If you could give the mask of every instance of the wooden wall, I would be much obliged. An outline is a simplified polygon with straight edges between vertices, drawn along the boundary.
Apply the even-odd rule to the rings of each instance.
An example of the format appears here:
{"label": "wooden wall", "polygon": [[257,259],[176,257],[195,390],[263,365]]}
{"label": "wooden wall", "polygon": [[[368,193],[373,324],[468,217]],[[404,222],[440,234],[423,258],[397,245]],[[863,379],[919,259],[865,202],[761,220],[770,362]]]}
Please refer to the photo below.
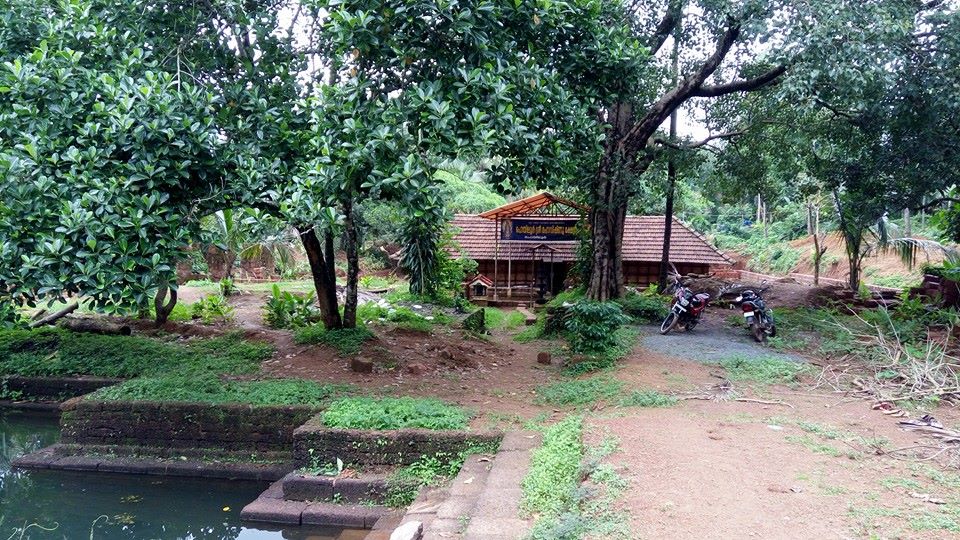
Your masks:
{"label": "wooden wall", "polygon": [[[657,283],[659,275],[659,262],[636,262],[628,261],[624,263],[625,280],[628,285],[644,287],[652,283]],[[512,285],[524,285],[534,282],[534,268],[531,261],[515,261],[510,264],[512,275]],[[675,265],[681,274],[694,273],[709,273],[711,267],[706,264],[698,264],[680,263]],[[494,260],[478,260],[478,273],[482,274],[494,281]],[[508,262],[502,259],[498,264],[499,273],[496,280],[498,286],[507,286],[507,276]]]}
{"label": "wooden wall", "polygon": [[[652,283],[657,283],[659,279],[659,262],[642,262],[626,261],[624,264],[624,272],[627,285],[645,287]],[[691,273],[709,273],[711,266],[707,264],[675,263],[678,271],[681,275]]]}

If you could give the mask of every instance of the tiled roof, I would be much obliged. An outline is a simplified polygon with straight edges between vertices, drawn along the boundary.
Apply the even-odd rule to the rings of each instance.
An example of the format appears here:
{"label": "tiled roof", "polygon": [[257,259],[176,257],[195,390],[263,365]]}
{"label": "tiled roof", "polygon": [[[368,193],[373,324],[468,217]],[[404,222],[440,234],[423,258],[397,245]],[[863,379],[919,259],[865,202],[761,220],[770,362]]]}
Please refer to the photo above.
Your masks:
{"label": "tiled roof", "polygon": [[[625,225],[623,245],[623,261],[660,262],[664,230],[664,216],[627,216]],[[496,250],[496,222],[474,215],[457,214],[451,224],[455,233],[454,240],[464,254],[475,260],[494,259]],[[674,217],[671,237],[670,260],[677,263],[693,263],[717,265],[729,265],[733,262],[711,245],[705,238]],[[530,260],[530,249],[545,244],[554,249],[553,261],[574,261],[576,257],[577,242],[508,241],[500,240],[500,260]],[[550,259],[549,249],[542,249],[537,252],[546,260]]]}
{"label": "tiled roof", "polygon": [[564,206],[577,211],[588,212],[588,208],[572,201],[559,197],[548,192],[542,192],[535,195],[511,202],[494,209],[483,212],[478,216],[489,219],[502,218],[529,214],[534,211],[547,206],[554,205]]}

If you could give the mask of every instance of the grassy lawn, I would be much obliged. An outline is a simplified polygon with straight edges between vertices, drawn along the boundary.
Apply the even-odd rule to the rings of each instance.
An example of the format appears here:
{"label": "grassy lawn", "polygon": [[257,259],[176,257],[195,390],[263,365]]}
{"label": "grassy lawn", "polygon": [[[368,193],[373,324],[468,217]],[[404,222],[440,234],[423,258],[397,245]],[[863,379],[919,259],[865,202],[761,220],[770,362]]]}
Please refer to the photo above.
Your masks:
{"label": "grassy lawn", "polygon": [[84,375],[127,378],[147,375],[152,376],[171,373],[190,374],[208,373],[249,374],[258,371],[260,362],[272,355],[272,349],[267,345],[243,340],[238,334],[209,339],[195,339],[187,341],[167,341],[131,336],[109,336],[71,332],[57,328],[45,328],[36,330],[0,330],[0,374],[32,376],[63,376]]}

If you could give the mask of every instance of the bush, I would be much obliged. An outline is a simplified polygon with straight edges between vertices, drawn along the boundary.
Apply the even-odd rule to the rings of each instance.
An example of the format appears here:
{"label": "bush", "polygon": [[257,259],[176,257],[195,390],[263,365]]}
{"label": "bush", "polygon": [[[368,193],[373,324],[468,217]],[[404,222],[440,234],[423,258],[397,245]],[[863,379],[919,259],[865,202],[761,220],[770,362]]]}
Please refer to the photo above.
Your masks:
{"label": "bush", "polygon": [[563,327],[573,353],[599,353],[618,346],[616,332],[621,326],[629,321],[619,304],[612,302],[599,302],[582,300],[567,308],[563,316]]}
{"label": "bush", "polygon": [[373,333],[363,325],[348,329],[327,330],[321,323],[297,329],[294,335],[294,341],[299,344],[321,344],[330,346],[336,349],[340,355],[345,356],[355,354],[359,352],[363,343],[373,338]]}
{"label": "bush", "polygon": [[539,404],[562,405],[583,405],[592,404],[602,399],[609,399],[619,394],[623,386],[621,381],[607,377],[596,377],[592,378],[564,381],[537,388],[535,402]]}
{"label": "bush", "polygon": [[617,301],[625,313],[632,317],[635,321],[647,323],[658,323],[664,319],[669,313],[670,309],[664,298],[654,292],[651,293],[646,291],[639,294],[630,290],[625,296]]}
{"label": "bush", "polygon": [[336,428],[387,430],[410,428],[420,428],[436,430],[456,430],[466,428],[470,416],[465,409],[434,399],[421,399],[408,397],[376,399],[365,397],[345,398],[333,402],[323,414],[323,421],[326,426]]}
{"label": "bush", "polygon": [[221,294],[208,295],[192,305],[192,318],[199,319],[206,324],[211,324],[219,319],[228,320],[232,318],[233,313],[233,309],[227,302],[226,298]]}
{"label": "bush", "polygon": [[264,320],[268,326],[275,328],[283,328],[294,329],[318,322],[321,314],[314,304],[315,300],[314,293],[310,292],[305,295],[300,295],[285,291],[281,291],[278,285],[274,284],[272,288],[272,293],[264,308]]}
{"label": "bush", "polygon": [[228,277],[224,277],[219,281],[220,294],[225,297],[233,295],[237,291],[234,281]]}
{"label": "bush", "polygon": [[563,375],[576,376],[612,367],[616,362],[630,353],[638,335],[637,330],[630,328],[621,328],[615,332],[616,344],[600,352],[580,355],[575,362],[564,368]]}

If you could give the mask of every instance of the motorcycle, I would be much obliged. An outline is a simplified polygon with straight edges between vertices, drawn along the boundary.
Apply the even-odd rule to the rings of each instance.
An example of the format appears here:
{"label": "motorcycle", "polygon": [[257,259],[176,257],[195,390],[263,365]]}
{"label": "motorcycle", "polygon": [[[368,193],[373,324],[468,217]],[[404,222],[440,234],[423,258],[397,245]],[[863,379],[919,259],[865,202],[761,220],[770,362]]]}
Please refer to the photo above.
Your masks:
{"label": "motorcycle", "polygon": [[668,334],[674,327],[683,326],[688,331],[692,330],[699,323],[701,316],[709,301],[710,295],[706,293],[695,293],[690,289],[675,281],[676,290],[672,299],[670,312],[661,324],[660,334]]}
{"label": "motorcycle", "polygon": [[735,303],[741,307],[746,324],[756,341],[761,343],[766,342],[767,338],[776,336],[776,328],[773,316],[772,310],[767,307],[760,294],[769,287],[765,287],[756,291],[752,289],[746,289],[735,299]]}

